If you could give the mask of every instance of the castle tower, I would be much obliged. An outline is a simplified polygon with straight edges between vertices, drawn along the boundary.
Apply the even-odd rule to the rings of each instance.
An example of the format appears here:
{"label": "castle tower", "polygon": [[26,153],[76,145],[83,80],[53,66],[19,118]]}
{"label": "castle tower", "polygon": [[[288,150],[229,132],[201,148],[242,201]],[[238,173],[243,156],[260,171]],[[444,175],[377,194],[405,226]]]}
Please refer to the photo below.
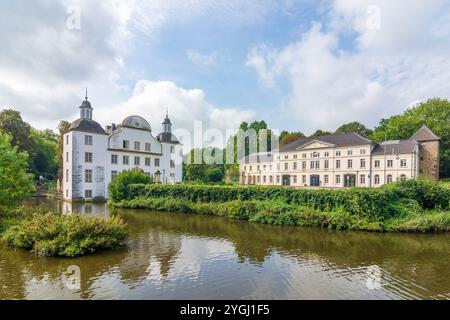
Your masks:
{"label": "castle tower", "polygon": [[81,103],[83,104],[79,107],[80,109],[80,119],[85,119],[92,120],[92,111],[93,109],[90,102],[88,100],[87,91],[87,87],[86,89],[86,93],[85,100]]}
{"label": "castle tower", "polygon": [[439,163],[440,143],[440,139],[424,124],[411,138],[419,143],[419,173],[431,179],[435,180],[439,180]]}

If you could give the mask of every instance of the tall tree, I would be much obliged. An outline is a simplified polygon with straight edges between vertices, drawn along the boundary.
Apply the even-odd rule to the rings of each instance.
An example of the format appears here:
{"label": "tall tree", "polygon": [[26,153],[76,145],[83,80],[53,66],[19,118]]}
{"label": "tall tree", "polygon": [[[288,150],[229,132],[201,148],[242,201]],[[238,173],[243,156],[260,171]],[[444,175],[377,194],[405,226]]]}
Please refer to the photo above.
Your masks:
{"label": "tall tree", "polygon": [[301,132],[300,131],[294,132],[282,131],[279,138],[279,144],[280,148],[293,142],[300,139],[305,138],[305,135]]}
{"label": "tall tree", "polygon": [[60,180],[61,179],[63,175],[62,169],[63,159],[63,137],[64,133],[66,133],[70,126],[70,122],[63,120],[61,120],[58,125],[59,136],[58,137],[57,146],[56,157],[57,157],[56,161],[58,166],[57,172],[57,176]]}
{"label": "tall tree", "polygon": [[316,130],[311,136],[311,137],[315,137],[329,135],[332,133],[328,131],[324,131],[320,129]]}
{"label": "tall tree", "polygon": [[22,199],[28,196],[33,189],[32,179],[27,175],[28,165],[27,159],[28,157],[27,153],[23,152],[19,152],[17,147],[13,147],[10,142],[12,138],[8,135],[0,132],[0,209],[9,206]]}
{"label": "tall tree", "polygon": [[403,114],[394,116],[387,119],[382,119],[379,124],[374,130],[372,140],[379,142],[383,141],[385,137],[389,140],[396,139],[408,139],[423,125],[429,127],[441,140],[440,167],[440,177],[450,177],[450,102],[444,99],[434,98],[410,108],[406,110]]}
{"label": "tall tree", "polygon": [[372,135],[373,131],[369,129],[364,125],[360,123],[355,121],[356,122],[352,122],[344,124],[338,128],[335,132],[337,134],[341,134],[346,133],[355,132],[363,136],[364,137],[369,137]]}
{"label": "tall tree", "polygon": [[34,147],[31,139],[30,141],[31,126],[26,122],[22,118],[20,112],[10,109],[5,109],[0,112],[0,131],[7,134],[11,137],[11,142],[12,146],[17,147],[19,151],[23,152],[24,151],[31,155]]}

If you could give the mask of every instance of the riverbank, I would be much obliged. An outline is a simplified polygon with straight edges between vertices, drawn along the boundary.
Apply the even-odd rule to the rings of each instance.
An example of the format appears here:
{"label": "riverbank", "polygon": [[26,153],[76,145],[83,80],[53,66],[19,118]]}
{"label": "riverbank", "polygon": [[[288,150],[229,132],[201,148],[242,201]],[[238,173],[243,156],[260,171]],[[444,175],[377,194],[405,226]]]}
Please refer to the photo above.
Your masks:
{"label": "riverbank", "polygon": [[359,230],[385,232],[450,232],[450,213],[449,208],[450,190],[432,182],[411,180],[390,185],[380,189],[311,190],[304,190],[274,187],[195,186],[189,185],[130,185],[123,199],[111,199],[110,204],[117,207],[188,213],[219,216],[266,224],[300,226],[310,226],[342,230]]}
{"label": "riverbank", "polygon": [[28,208],[24,206],[0,212],[0,240],[10,246],[29,250],[40,256],[50,256],[73,257],[81,256],[93,253],[100,250],[113,249],[123,244],[127,236],[126,226],[122,219],[115,217],[106,218],[94,216],[85,216],[77,214],[64,215],[60,213],[50,212],[44,208]]}

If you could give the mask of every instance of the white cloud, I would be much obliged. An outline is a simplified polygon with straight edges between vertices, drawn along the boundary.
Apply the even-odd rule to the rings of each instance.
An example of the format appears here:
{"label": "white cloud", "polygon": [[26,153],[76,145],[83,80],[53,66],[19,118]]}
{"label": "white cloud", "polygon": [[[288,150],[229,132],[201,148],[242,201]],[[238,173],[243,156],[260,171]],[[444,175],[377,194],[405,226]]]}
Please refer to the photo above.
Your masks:
{"label": "white cloud", "polygon": [[208,54],[203,54],[196,51],[192,49],[188,49],[187,51],[186,49],[186,54],[189,60],[195,64],[200,65],[207,67],[209,67],[216,66],[218,62],[218,56],[216,53]]}
{"label": "white cloud", "polygon": [[[428,1],[355,1],[339,0],[332,3],[327,25],[314,24],[299,40],[278,50],[267,45],[257,46],[250,51],[247,64],[255,69],[264,84],[270,88],[282,77],[288,80],[291,86],[289,95],[284,99],[281,112],[298,121],[298,129],[310,132],[318,128],[332,130],[345,121],[359,120],[373,127],[380,118],[402,112],[410,103],[437,96],[448,98],[449,94],[446,87],[450,80],[450,44],[449,21],[443,18],[448,17],[450,8],[448,2],[438,0]],[[368,28],[367,20],[374,11],[366,10],[374,5],[380,10],[380,28]],[[354,48],[345,50],[341,49],[341,40],[343,36],[349,37],[352,33],[356,34]]]}
{"label": "white cloud", "polygon": [[185,129],[192,133],[195,121],[202,121],[203,131],[211,128],[218,129],[225,135],[227,129],[236,129],[242,121],[249,121],[255,119],[254,112],[229,108],[223,108],[215,106],[208,102],[205,97],[205,93],[199,89],[185,89],[177,86],[174,82],[168,81],[157,81],[141,80],[136,85],[132,95],[128,100],[109,109],[100,109],[95,111],[94,117],[98,119],[102,119],[101,123],[105,125],[108,123],[118,123],[128,116],[134,114],[139,115],[147,119],[150,123],[152,127],[154,135],[162,131],[162,127],[161,123],[165,116],[166,110],[168,110],[169,114],[174,130]]}

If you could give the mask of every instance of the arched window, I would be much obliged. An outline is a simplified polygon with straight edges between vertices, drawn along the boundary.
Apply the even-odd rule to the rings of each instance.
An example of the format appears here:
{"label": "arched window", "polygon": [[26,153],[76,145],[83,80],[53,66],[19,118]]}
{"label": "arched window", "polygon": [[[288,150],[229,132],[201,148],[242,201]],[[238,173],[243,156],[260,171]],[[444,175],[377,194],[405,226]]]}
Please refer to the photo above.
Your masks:
{"label": "arched window", "polygon": [[375,175],[374,180],[375,185],[381,184],[380,183],[380,176],[379,175]]}
{"label": "arched window", "polygon": [[403,181],[407,179],[406,177],[407,176],[403,174],[400,176],[400,180]]}
{"label": "arched window", "polygon": [[392,178],[393,180],[392,175],[388,175],[387,178],[387,183],[392,183]]}

